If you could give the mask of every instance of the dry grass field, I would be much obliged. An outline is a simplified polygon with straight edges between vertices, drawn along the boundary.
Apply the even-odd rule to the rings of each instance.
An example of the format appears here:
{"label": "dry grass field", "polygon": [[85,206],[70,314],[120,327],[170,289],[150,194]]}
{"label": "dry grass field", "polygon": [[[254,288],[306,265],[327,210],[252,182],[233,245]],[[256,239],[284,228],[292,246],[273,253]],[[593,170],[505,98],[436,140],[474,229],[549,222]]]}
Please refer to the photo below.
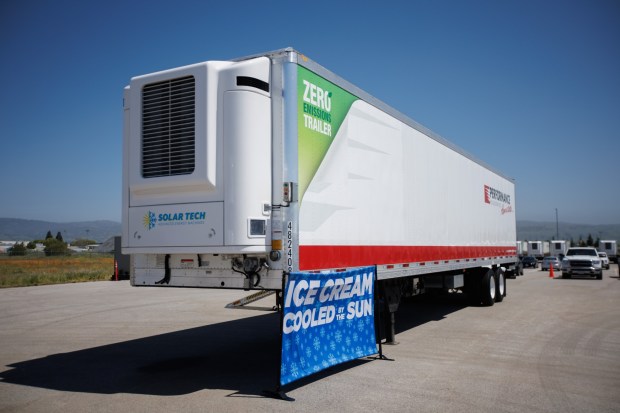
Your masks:
{"label": "dry grass field", "polygon": [[84,254],[78,255],[56,257],[36,256],[14,257],[0,256],[0,288],[53,284],[78,282],[108,280],[112,278],[114,271],[114,257],[109,254]]}

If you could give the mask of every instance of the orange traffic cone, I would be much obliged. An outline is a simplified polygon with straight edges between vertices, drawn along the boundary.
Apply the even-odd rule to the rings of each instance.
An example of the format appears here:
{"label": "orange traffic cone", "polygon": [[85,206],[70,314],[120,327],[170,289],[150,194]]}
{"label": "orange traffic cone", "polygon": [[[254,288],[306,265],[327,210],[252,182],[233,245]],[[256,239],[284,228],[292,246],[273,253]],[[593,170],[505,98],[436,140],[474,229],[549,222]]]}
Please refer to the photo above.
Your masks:
{"label": "orange traffic cone", "polygon": [[549,276],[550,278],[554,278],[554,270],[552,262],[549,267]]}

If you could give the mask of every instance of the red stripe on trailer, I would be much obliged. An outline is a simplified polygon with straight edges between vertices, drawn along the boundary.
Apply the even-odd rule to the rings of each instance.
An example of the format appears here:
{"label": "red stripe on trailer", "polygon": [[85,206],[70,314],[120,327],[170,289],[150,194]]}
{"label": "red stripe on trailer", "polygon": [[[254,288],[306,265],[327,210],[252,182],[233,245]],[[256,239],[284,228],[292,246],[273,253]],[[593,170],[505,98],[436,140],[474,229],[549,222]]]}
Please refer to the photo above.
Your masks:
{"label": "red stripe on trailer", "polygon": [[413,263],[419,263],[463,259],[468,260],[475,260],[493,256],[512,257],[516,256],[516,248],[501,246],[496,247],[492,246],[357,246],[325,245],[300,245],[299,250],[299,264],[300,270],[305,271],[316,269],[339,268],[346,268],[373,265],[384,265],[408,262]]}

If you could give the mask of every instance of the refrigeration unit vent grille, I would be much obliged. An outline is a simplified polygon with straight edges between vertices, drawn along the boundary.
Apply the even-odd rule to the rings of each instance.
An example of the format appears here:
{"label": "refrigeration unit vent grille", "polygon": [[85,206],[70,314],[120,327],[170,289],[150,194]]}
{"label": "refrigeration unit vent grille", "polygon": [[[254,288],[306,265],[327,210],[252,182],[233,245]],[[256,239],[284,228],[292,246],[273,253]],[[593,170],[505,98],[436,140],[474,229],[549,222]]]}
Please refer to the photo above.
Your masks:
{"label": "refrigeration unit vent grille", "polygon": [[188,76],[145,85],[142,91],[142,177],[147,178],[191,174],[195,167],[195,80],[193,76]]}

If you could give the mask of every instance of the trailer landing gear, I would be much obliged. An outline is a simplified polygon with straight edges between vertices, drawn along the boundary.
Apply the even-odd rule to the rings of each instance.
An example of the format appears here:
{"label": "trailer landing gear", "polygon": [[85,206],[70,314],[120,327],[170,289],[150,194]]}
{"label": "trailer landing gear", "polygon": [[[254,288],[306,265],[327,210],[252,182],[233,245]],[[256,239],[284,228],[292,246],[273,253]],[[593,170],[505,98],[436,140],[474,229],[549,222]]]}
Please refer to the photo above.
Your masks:
{"label": "trailer landing gear", "polygon": [[384,327],[379,329],[380,334],[379,339],[380,343],[382,338],[381,330],[385,332],[385,344],[390,345],[397,345],[398,343],[395,339],[396,334],[395,329],[395,314],[399,306],[402,293],[402,287],[397,281],[387,280],[380,283],[381,288],[380,291],[379,305],[380,317],[379,324]]}

